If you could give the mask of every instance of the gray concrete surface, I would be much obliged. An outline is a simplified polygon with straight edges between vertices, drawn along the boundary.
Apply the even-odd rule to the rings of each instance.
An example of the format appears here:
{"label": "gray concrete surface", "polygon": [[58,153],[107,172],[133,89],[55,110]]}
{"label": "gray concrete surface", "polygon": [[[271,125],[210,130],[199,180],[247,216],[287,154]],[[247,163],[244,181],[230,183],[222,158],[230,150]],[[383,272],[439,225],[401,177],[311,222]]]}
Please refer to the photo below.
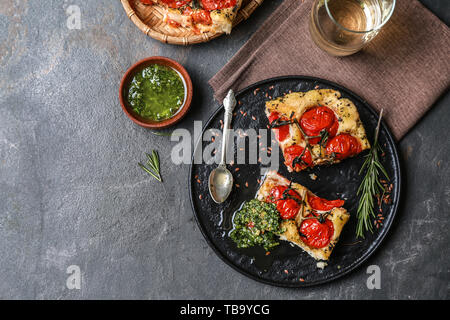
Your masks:
{"label": "gray concrete surface", "polygon": [[[162,55],[176,59],[187,68],[193,79],[195,94],[191,112],[177,127],[192,129],[194,120],[206,120],[216,107],[207,80],[219,70],[245,42],[281,0],[269,0],[247,21],[234,30],[230,37],[222,37],[208,44],[186,47],[165,45],[144,36],[127,18],[118,0],[58,0],[46,1],[0,0],[0,298],[57,299],[135,298],[142,299],[206,298],[247,299],[358,299],[385,298],[390,299],[449,298],[450,180],[448,125],[450,121],[450,94],[443,96],[431,111],[399,144],[402,155],[404,177],[402,205],[394,226],[384,244],[366,264],[348,276],[327,285],[301,290],[290,290],[263,285],[246,278],[223,263],[210,249],[196,226],[188,199],[187,181],[188,167],[170,165],[171,142],[133,124],[123,113],[118,102],[118,84],[125,70],[136,61],[147,56]],[[139,169],[136,162],[144,159],[144,152],[157,148],[161,154],[165,184],[156,183]],[[426,5],[448,24],[450,20],[450,3],[446,0],[422,0]],[[366,268],[372,264],[380,265],[382,275],[382,289],[368,291]],[[82,30],[68,30],[66,9],[70,4],[81,7]],[[82,273],[81,290],[69,290],[66,286],[68,265],[78,265]]]}

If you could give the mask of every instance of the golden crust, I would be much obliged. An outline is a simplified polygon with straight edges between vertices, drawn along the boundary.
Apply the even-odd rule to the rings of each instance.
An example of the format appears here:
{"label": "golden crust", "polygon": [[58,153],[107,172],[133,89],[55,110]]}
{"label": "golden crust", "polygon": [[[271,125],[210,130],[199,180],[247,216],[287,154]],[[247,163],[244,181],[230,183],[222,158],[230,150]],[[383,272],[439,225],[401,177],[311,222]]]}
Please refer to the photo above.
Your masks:
{"label": "golden crust", "polygon": [[[294,111],[294,118],[299,121],[304,112],[315,106],[321,105],[326,106],[333,110],[339,122],[339,126],[337,134],[345,133],[349,134],[358,139],[361,145],[362,151],[370,148],[370,144],[367,138],[365,130],[361,121],[356,107],[352,101],[346,98],[342,98],[339,91],[328,89],[321,89],[305,92],[294,92],[267,102],[265,110],[267,117],[274,111],[285,117],[289,118]],[[290,124],[290,136],[285,140],[279,143],[284,154],[285,148],[294,144],[306,147],[306,142],[296,124]],[[341,161],[332,158],[324,152],[326,151],[318,145],[313,145],[312,150],[313,166],[328,163],[336,163]],[[292,171],[290,167],[287,168]]]}
{"label": "golden crust", "polygon": [[210,15],[213,22],[212,28],[214,33],[221,32],[228,34],[230,34],[233,26],[233,23],[237,15],[238,10],[240,9],[242,4],[242,0],[237,0],[234,7],[218,10],[210,11]]}
{"label": "golden crust", "polygon": [[[333,223],[334,231],[333,235],[328,246],[324,248],[311,248],[301,240],[298,229],[305,217],[309,215],[312,210],[308,202],[308,194],[313,194],[305,187],[297,183],[292,183],[291,187],[301,195],[302,199],[305,199],[305,203],[304,208],[300,210],[303,214],[297,214],[296,218],[292,220],[283,220],[281,226],[285,229],[284,233],[280,235],[280,239],[283,240],[288,241],[300,247],[315,259],[318,260],[328,260],[338,240],[344,226],[348,221],[350,216],[345,208],[333,208],[327,218]],[[264,181],[257,193],[257,199],[261,200],[265,200],[274,186],[287,186],[291,182],[274,171],[269,171],[266,176]]]}

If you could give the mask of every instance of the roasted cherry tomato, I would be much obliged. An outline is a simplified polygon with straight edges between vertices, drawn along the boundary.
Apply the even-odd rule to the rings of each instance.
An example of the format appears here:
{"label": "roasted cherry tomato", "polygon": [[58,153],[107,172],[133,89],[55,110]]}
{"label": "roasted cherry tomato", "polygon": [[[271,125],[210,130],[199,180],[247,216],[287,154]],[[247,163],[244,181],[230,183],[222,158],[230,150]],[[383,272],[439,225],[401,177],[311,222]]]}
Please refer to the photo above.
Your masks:
{"label": "roasted cherry tomato", "polygon": [[345,201],[340,199],[336,200],[327,200],[316,196],[309,193],[308,196],[308,202],[312,209],[320,211],[329,211],[334,208],[337,207],[341,207],[344,205]]}
{"label": "roasted cherry tomato", "polygon": [[301,197],[296,191],[291,189],[286,192],[288,196],[284,199],[284,194],[289,187],[283,186],[276,186],[271,189],[270,194],[266,201],[275,203],[282,219],[290,219],[294,218],[300,209]]}
{"label": "roasted cherry tomato", "polygon": [[[302,116],[300,120],[300,125],[305,134],[309,136],[319,136],[322,130],[328,131],[329,137],[333,137],[336,135],[339,125],[339,123],[335,114],[331,109],[325,106],[316,106],[306,111]],[[309,144],[316,144],[320,142],[320,138],[313,138],[309,140]]]}
{"label": "roasted cherry tomato", "polygon": [[223,9],[233,7],[235,6],[237,1],[235,0],[201,0],[201,1],[203,8],[209,11]]}
{"label": "roasted cherry tomato", "polygon": [[334,228],[333,223],[329,219],[325,219],[325,222],[322,223],[312,215],[310,215],[306,218],[311,218],[303,220],[299,229],[301,240],[310,247],[315,248],[323,248],[329,244],[334,233]]}
{"label": "roasted cherry tomato", "polygon": [[348,134],[344,133],[336,136],[328,141],[326,149],[327,153],[330,154],[334,153],[337,159],[343,159],[360,153],[362,149],[360,144],[358,140],[354,137]]}
{"label": "roasted cherry tomato", "polygon": [[[310,151],[307,148],[304,152],[304,148],[298,145],[293,145],[291,146],[286,148],[284,153],[285,159],[285,164],[293,169],[297,169],[302,170],[308,167],[312,164],[312,159]],[[300,159],[297,158],[304,154],[301,158],[302,161],[297,161]],[[293,163],[295,159],[299,159],[296,161],[295,166],[294,167]]]}
{"label": "roasted cherry tomato", "polygon": [[[275,133],[276,137],[280,142],[283,141],[289,136],[290,132],[290,126],[288,125],[284,125],[273,129]],[[285,117],[280,117],[278,113],[276,112],[272,112],[269,117],[269,121],[271,124],[278,119],[281,119],[278,121],[289,121],[289,119]]]}
{"label": "roasted cherry tomato", "polygon": [[203,10],[195,10],[193,14],[192,12],[192,19],[194,23],[208,25],[212,24],[212,20],[209,11]]}
{"label": "roasted cherry tomato", "polygon": [[[168,7],[173,8],[179,8],[184,6],[190,2],[192,0],[161,0],[161,2],[162,2],[168,6]],[[141,1],[142,3],[142,0]]]}
{"label": "roasted cherry tomato", "polygon": [[190,6],[186,6],[186,7],[183,12],[183,15],[187,15],[188,16],[192,14],[193,12],[192,8]]}

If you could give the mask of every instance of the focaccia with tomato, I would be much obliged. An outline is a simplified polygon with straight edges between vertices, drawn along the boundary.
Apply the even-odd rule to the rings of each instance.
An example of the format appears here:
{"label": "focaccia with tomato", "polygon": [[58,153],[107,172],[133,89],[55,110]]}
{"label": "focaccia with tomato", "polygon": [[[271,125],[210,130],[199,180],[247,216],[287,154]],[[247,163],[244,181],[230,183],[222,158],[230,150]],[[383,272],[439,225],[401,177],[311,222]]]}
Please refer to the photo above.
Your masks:
{"label": "focaccia with tomato", "polygon": [[365,130],[356,107],[352,101],[346,98],[342,98],[340,92],[329,89],[321,89],[304,92],[294,92],[267,102],[265,111],[270,123],[270,127],[274,130],[277,139],[284,156],[286,166],[290,172],[295,171],[297,172],[316,165],[337,163],[346,158],[354,156],[371,147],[367,138]]}
{"label": "focaccia with tomato", "polygon": [[261,201],[271,202],[275,203],[278,211],[282,220],[281,227],[285,231],[280,235],[280,239],[288,241],[300,247],[316,260],[328,260],[338,240],[344,226],[348,221],[350,216],[343,206],[344,200],[328,200],[318,197],[302,185],[292,182],[280,175],[275,171],[269,171],[266,175],[264,181],[257,193],[257,199]]}
{"label": "focaccia with tomato", "polygon": [[233,23],[242,4],[242,0],[139,0],[145,4],[154,4],[159,5],[165,8],[164,22],[175,28],[181,27],[189,29],[197,33],[230,33],[232,29]]}

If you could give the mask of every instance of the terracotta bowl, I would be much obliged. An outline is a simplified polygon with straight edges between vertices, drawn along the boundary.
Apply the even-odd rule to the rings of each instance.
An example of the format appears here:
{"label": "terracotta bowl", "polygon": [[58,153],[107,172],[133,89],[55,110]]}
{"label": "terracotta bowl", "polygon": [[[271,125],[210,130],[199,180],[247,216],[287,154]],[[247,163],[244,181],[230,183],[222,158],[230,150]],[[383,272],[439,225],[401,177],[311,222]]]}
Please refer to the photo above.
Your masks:
{"label": "terracotta bowl", "polygon": [[[193,90],[192,82],[189,75],[183,66],[171,59],[164,57],[157,56],[144,59],[138,62],[128,69],[121,81],[119,92],[119,98],[121,106],[126,115],[135,123],[143,127],[151,129],[161,129],[166,128],[180,121],[185,116],[191,105]],[[143,118],[134,112],[128,102],[126,97],[130,82],[136,73],[153,64],[163,65],[174,69],[179,72],[184,82],[186,95],[184,103],[179,109],[177,113],[172,117],[168,119],[160,121],[155,121]]]}

